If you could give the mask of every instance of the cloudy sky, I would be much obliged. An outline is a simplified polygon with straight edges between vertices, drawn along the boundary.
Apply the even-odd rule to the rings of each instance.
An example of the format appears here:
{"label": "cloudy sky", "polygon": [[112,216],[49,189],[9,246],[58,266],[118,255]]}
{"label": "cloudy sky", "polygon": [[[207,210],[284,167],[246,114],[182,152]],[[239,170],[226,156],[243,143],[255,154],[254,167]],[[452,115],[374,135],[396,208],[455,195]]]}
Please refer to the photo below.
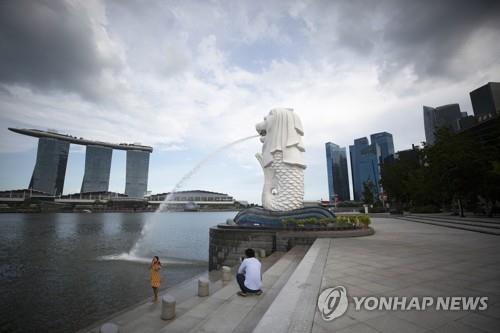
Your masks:
{"label": "cloudy sky", "polygon": [[[7,131],[7,127],[53,129],[79,137],[114,142],[140,142],[154,147],[150,165],[149,190],[155,193],[167,191],[200,160],[219,146],[255,133],[254,125],[274,107],[292,107],[304,121],[307,168],[305,176],[306,199],[326,198],[328,194],[324,145],[329,140],[346,147],[356,138],[382,131],[393,133],[396,151],[424,141],[422,105],[435,106],[457,102],[463,110],[472,113],[468,92],[490,81],[500,81],[500,7],[498,1],[427,0],[265,1],[110,1],[8,0],[0,4],[0,189],[26,188],[35,163],[37,140]],[[263,176],[254,155],[260,148],[259,140],[255,139],[240,144],[210,160],[185,185],[185,189],[205,189],[228,193],[240,199],[259,202]],[[85,152],[83,147],[73,145],[69,156],[65,193],[79,192],[83,176]],[[125,152],[114,152],[110,190],[123,192],[125,180]]]}

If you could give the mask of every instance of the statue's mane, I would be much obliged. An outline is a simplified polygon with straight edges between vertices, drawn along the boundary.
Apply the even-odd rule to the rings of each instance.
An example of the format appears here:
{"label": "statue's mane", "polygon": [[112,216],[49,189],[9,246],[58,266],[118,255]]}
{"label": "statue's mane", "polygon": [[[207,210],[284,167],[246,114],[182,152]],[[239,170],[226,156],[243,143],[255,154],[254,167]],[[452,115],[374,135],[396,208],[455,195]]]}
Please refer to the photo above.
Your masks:
{"label": "statue's mane", "polygon": [[263,146],[263,150],[262,154],[264,167],[269,166],[273,160],[273,153],[277,151],[282,151],[283,155],[283,161],[286,163],[299,166],[305,168],[306,166],[303,160],[303,153],[305,150],[302,141],[302,137],[304,133],[300,118],[294,113],[292,109],[287,109],[282,108],[271,110],[266,121],[266,138]]}

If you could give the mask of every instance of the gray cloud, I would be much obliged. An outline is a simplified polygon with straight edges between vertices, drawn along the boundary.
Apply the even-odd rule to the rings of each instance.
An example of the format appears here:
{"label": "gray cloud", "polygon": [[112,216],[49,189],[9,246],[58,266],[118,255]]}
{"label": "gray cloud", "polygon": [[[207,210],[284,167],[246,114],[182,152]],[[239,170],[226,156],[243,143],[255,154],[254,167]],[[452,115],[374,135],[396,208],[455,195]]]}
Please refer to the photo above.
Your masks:
{"label": "gray cloud", "polygon": [[[475,1],[461,0],[431,1],[402,1],[390,0],[382,7],[388,15],[382,38],[383,48],[379,57],[382,78],[389,76],[408,65],[412,66],[415,72],[419,78],[434,78],[439,77],[457,79],[464,74],[470,74],[463,68],[457,69],[452,66],[452,60],[463,56],[459,53],[470,42],[470,38],[481,29],[487,28],[496,30],[500,34],[500,2],[493,0],[479,0]],[[485,60],[484,55],[494,53],[495,45],[491,45],[489,50],[480,49],[471,51],[475,56],[474,61],[479,63]],[[474,70],[477,63],[468,63],[469,68]],[[500,37],[497,36],[497,43],[500,42]],[[480,64],[487,67],[487,62]],[[475,34],[475,38],[482,37]]]}
{"label": "gray cloud", "polygon": [[[329,58],[335,62],[353,62],[352,55],[374,63],[378,68],[380,81],[386,82],[399,75],[403,69],[410,68],[419,80],[432,79],[458,79],[466,77],[478,69],[487,68],[498,59],[500,50],[500,1],[494,0],[417,0],[380,0],[326,1],[318,0],[303,6],[295,15],[303,19],[309,28],[308,33],[316,48],[315,52],[321,57]],[[490,44],[480,32],[488,29],[496,32],[495,42]],[[489,49],[472,49],[471,43],[482,44]],[[351,52],[348,56],[342,55],[344,51]],[[461,66],[456,63],[466,63]]]}
{"label": "gray cloud", "polygon": [[0,82],[9,85],[25,85],[36,91],[46,92],[55,91],[72,92],[90,100],[99,100],[103,93],[99,82],[101,74],[106,70],[113,72],[119,71],[121,63],[118,59],[102,51],[102,45],[98,45],[94,25],[101,22],[95,22],[86,8],[78,4],[55,0],[41,0],[35,1],[17,0],[15,1],[1,1],[0,6]]}

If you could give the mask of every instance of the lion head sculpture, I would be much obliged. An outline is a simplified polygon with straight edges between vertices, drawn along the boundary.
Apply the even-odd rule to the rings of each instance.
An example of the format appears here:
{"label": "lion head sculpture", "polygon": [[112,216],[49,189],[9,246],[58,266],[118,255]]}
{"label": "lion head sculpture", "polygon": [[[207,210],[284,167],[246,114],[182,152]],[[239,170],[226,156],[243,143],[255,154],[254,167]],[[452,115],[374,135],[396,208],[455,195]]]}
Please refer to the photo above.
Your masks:
{"label": "lion head sculpture", "polygon": [[264,167],[269,166],[273,159],[273,153],[280,150],[283,154],[283,160],[285,163],[306,167],[302,154],[305,150],[302,141],[302,137],[304,133],[300,118],[293,112],[293,109],[285,108],[277,108],[271,110],[268,116],[265,117],[263,122],[257,123],[256,128],[257,132],[261,135],[261,141],[263,142],[262,155]]}
{"label": "lion head sculpture", "polygon": [[264,120],[256,125],[256,130],[261,136],[261,142],[263,143],[262,154],[255,154],[260,163],[264,171],[265,182],[262,197],[262,204],[265,209],[280,211],[286,211],[301,208],[303,204],[303,195],[304,191],[303,180],[303,171],[306,167],[303,158],[304,147],[302,141],[302,137],[304,133],[300,118],[294,113],[292,109],[284,108],[279,108],[271,110]]}

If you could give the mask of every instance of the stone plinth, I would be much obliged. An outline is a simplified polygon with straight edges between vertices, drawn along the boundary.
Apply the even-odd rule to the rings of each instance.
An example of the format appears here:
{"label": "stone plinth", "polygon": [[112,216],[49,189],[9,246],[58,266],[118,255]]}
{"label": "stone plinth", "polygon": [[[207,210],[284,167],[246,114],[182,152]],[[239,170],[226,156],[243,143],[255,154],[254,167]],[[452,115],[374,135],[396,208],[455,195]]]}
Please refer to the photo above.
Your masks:
{"label": "stone plinth", "polygon": [[119,333],[119,328],[116,324],[112,323],[106,323],[102,325],[99,330],[100,333]]}
{"label": "stone plinth", "polygon": [[303,220],[309,218],[315,218],[319,219],[324,218],[334,218],[335,214],[327,209],[319,206],[317,207],[307,207],[286,211],[272,211],[264,209],[261,207],[253,207],[243,210],[236,215],[234,219],[234,222],[239,225],[243,225],[258,226],[272,228],[282,228],[282,219],[291,218],[298,220]]}
{"label": "stone plinth", "polygon": [[201,297],[205,297],[209,296],[209,280],[205,278],[202,278],[198,279],[198,296]]}
{"label": "stone plinth", "polygon": [[175,313],[176,301],[174,297],[170,295],[167,294],[162,297],[162,302],[161,319],[166,320],[170,320],[174,318],[175,318]]}
{"label": "stone plinth", "polygon": [[317,238],[333,238],[352,237],[372,235],[374,232],[372,228],[365,229],[343,230],[335,231],[331,230],[317,231],[299,231],[258,227],[221,224],[210,229],[209,258],[209,270],[217,270],[224,266],[234,266],[239,264],[240,260],[247,248],[260,249],[264,250],[267,256],[276,251],[287,251],[296,245],[312,245]]}
{"label": "stone plinth", "polygon": [[232,277],[231,271],[231,267],[227,266],[223,266],[222,269],[222,281],[225,282],[231,281]]}

